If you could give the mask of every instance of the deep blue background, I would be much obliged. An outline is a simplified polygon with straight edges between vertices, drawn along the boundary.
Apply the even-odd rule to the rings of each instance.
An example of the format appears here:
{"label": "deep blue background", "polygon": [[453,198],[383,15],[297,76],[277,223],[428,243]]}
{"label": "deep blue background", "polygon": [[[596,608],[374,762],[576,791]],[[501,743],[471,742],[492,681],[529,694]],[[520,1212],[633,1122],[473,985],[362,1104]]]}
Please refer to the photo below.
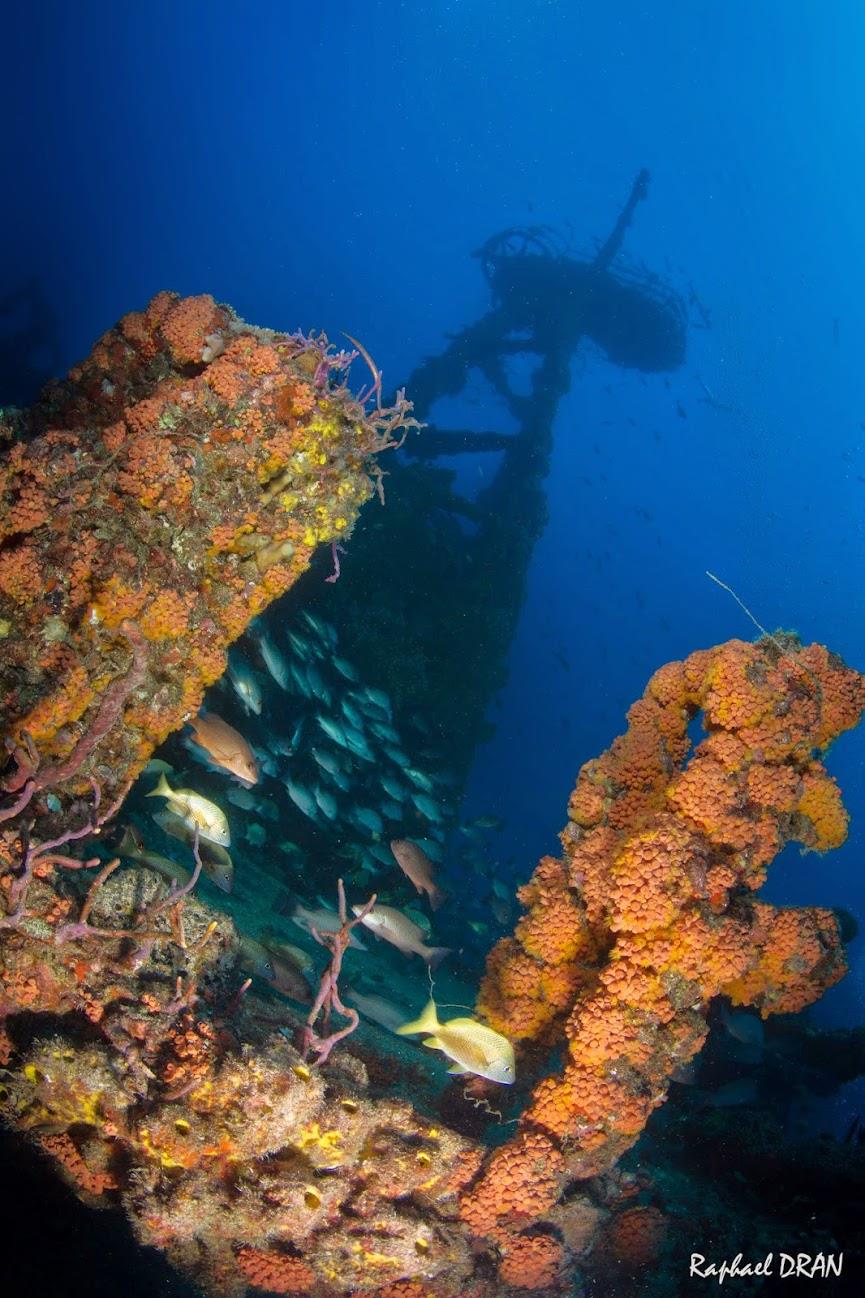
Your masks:
{"label": "deep blue background", "polygon": [[[470,250],[502,225],[542,221],[572,227],[578,243],[606,234],[640,166],[652,169],[652,189],[627,239],[627,250],[681,286],[693,285],[713,316],[712,330],[692,332],[688,363],[671,382],[620,372],[589,352],[557,421],[548,528],[538,547],[507,688],[493,714],[499,730],[476,764],[470,807],[507,815],[502,857],[516,853],[521,877],[554,842],[578,765],[607,746],[656,665],[753,629],[732,600],[704,577],[708,567],[734,586],[764,625],[794,627],[865,668],[862,501],[865,496],[862,269],[865,10],[857,0],[624,3],[348,0],[328,5],[151,0],[147,6],[37,0],[6,26],[0,94],[4,121],[1,294],[35,274],[57,319],[61,367],[81,357],[104,329],[161,288],[212,293],[255,323],[361,336],[394,387],[452,331],[483,312],[487,294]],[[771,899],[865,908],[861,863],[865,838],[865,733],[845,737],[829,757],[854,817],[848,846],[824,860],[788,851],[769,880]],[[857,1019],[865,982],[862,966],[819,1007],[825,1022]],[[733,413],[706,405],[698,375]],[[481,404],[471,417],[493,427],[497,412]]]}

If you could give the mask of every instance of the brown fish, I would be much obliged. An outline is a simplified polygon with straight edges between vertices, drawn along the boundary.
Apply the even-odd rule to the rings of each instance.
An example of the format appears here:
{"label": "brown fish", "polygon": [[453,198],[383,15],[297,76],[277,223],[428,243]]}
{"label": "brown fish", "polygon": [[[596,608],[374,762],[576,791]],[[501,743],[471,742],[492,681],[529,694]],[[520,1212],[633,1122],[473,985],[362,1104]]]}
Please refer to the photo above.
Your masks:
{"label": "brown fish", "polygon": [[246,935],[242,935],[240,941],[240,964],[243,969],[269,983],[274,990],[291,999],[304,1003],[311,1003],[313,999],[311,987],[301,971],[293,964],[286,960],[280,958],[260,942]]}
{"label": "brown fish", "polygon": [[[220,845],[201,837],[199,841],[199,850],[203,863],[203,871],[220,890],[227,893],[232,891],[234,871],[233,861],[227,850]],[[191,830],[184,820],[167,810],[156,814],[153,818],[164,832],[184,843],[191,844],[194,840],[194,830]]]}
{"label": "brown fish", "polygon": [[189,721],[195,743],[207,753],[213,763],[233,775],[247,787],[257,783],[260,774],[257,760],[248,743],[236,729],[214,713],[201,713]]}
{"label": "brown fish", "polygon": [[413,841],[406,839],[395,839],[390,842],[391,850],[402,871],[415,887],[418,893],[426,893],[429,898],[431,908],[436,911],[445,899],[445,895],[434,880],[435,867],[427,854]]}

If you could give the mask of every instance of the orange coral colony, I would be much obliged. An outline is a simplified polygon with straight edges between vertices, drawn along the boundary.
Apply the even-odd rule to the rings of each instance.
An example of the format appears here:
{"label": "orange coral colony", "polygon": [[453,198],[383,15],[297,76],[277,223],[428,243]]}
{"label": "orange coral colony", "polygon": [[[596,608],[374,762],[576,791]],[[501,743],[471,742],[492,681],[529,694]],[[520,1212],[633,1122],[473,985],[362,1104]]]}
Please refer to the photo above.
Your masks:
{"label": "orange coral colony", "polygon": [[[515,1221],[511,1196],[501,1187],[499,1173],[512,1151],[518,1165],[527,1141],[547,1141],[547,1154],[532,1170],[533,1195],[544,1192],[548,1209],[558,1196],[563,1177],[588,1177],[609,1168],[635,1142],[654,1107],[664,1101],[671,1074],[700,1050],[707,1033],[704,1008],[721,993],[766,1014],[801,1010],[844,975],[846,964],[835,915],[823,909],[778,909],[753,899],[772,860],[787,841],[821,852],[843,843],[848,823],[838,788],[817,757],[841,732],[857,724],[865,704],[865,678],[820,646],[766,638],[755,644],[734,641],[661,668],[628,714],[629,728],[602,757],[583,766],[570,802],[562,859],[544,858],[519,895],[528,913],[490,953],[478,1009],[492,1026],[529,1046],[568,1042],[563,1071],[537,1082],[517,1133],[463,1194],[462,1216],[479,1229],[499,1233]],[[701,711],[707,735],[691,752],[688,726]]]}

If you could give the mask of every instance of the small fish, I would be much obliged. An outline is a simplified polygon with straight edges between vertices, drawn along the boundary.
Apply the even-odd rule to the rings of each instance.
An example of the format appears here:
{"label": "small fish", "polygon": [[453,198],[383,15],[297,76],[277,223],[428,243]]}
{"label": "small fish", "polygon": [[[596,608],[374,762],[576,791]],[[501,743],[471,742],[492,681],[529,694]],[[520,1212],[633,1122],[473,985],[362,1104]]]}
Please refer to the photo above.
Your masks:
{"label": "small fish", "polygon": [[404,770],[410,764],[410,760],[403,750],[393,745],[385,744],[383,750],[389,759],[397,766]]}
{"label": "small fish", "polygon": [[[234,867],[232,858],[225,848],[204,838],[199,835],[199,852],[203,865],[203,872],[215,886],[229,895],[233,889]],[[167,834],[188,845],[194,843],[195,831],[183,819],[168,810],[157,813],[153,818],[156,824]]]}
{"label": "small fish", "polygon": [[271,735],[265,740],[268,751],[276,757],[283,757],[295,755],[299,747],[303,732],[305,717],[301,716],[293,726],[289,735]]}
{"label": "small fish", "polygon": [[245,788],[230,788],[226,794],[227,800],[243,810],[252,811],[256,808],[257,800],[256,795]]}
{"label": "small fish", "polygon": [[[400,911],[392,907],[376,904],[364,917],[361,922],[367,928],[380,940],[386,940],[407,956],[416,954],[426,961],[430,969],[435,969],[444,958],[451,953],[449,948],[425,946],[423,931]],[[352,906],[353,911],[357,916],[363,911],[363,906]]]}
{"label": "small fish", "polygon": [[408,767],[405,772],[409,778],[416,786],[429,793],[434,790],[434,783],[425,773],[414,768]]}
{"label": "small fish", "polygon": [[259,816],[273,823],[277,823],[280,818],[280,810],[276,803],[270,798],[263,797],[259,797],[256,802],[255,808]]}
{"label": "small fish", "polygon": [[268,926],[263,929],[260,935],[260,942],[279,957],[292,963],[305,973],[309,973],[315,966],[311,956],[300,947],[286,941],[272,928]]}
{"label": "small fish", "polygon": [[491,887],[494,894],[501,900],[508,902],[512,901],[512,892],[502,880],[497,878],[492,881]]}
{"label": "small fish", "polygon": [[191,870],[184,868],[169,858],[145,848],[140,838],[132,826],[127,825],[117,849],[119,855],[151,869],[168,879],[182,886],[188,882],[191,876]]}
{"label": "small fish", "polygon": [[302,660],[307,660],[312,657],[314,651],[310,642],[298,632],[290,630],[287,633],[289,642],[294,653]]}
{"label": "small fish", "polygon": [[382,865],[366,851],[360,854],[361,859],[359,867],[359,872],[363,876],[359,879],[352,878],[358,887],[363,887],[373,877],[382,873]]}
{"label": "small fish", "polygon": [[305,665],[300,662],[292,662],[289,667],[291,680],[294,685],[296,692],[306,699],[312,700],[313,695],[312,689],[307,678]]}
{"label": "small fish", "polygon": [[398,1035],[427,1034],[422,1045],[439,1050],[453,1063],[448,1072],[455,1075],[473,1074],[501,1084],[512,1084],[516,1077],[514,1050],[508,1039],[476,1019],[468,1017],[454,1018],[443,1024],[438,1021],[437,1008],[434,1000],[430,999],[422,1014],[415,1020],[400,1026],[397,1030]]}
{"label": "small fish", "polygon": [[344,716],[349,723],[358,730],[362,730],[364,723],[364,719],[361,713],[351,702],[348,698],[344,698],[341,702],[341,709]]}
{"label": "small fish", "polygon": [[313,662],[306,667],[306,677],[313,694],[318,700],[328,706],[330,705],[331,697],[331,693],[324,681],[316,665]]}
{"label": "small fish", "polygon": [[373,857],[378,866],[383,866],[392,867],[393,863],[393,856],[388,847],[380,842],[373,842],[367,848],[367,853]]}
{"label": "small fish", "polygon": [[236,657],[230,661],[228,672],[229,680],[246,711],[260,715],[262,706],[262,693],[258,679],[250,667],[242,660]]}
{"label": "small fish", "polygon": [[195,742],[208,756],[215,765],[235,776],[240,782],[248,787],[257,783],[259,779],[259,765],[249,744],[239,732],[215,713],[201,713],[189,721]]}
{"label": "small fish", "polygon": [[365,829],[374,834],[380,835],[384,828],[382,819],[378,813],[372,809],[363,807],[355,807],[350,814],[350,818],[361,828]]}
{"label": "small fish", "polygon": [[351,787],[351,780],[348,774],[343,771],[336,771],[330,774],[332,782],[343,792],[348,792]]}
{"label": "small fish", "polygon": [[306,610],[301,610],[301,616],[307,625],[317,636],[324,643],[331,646],[335,646],[337,637],[334,628],[328,623],[316,615]]}
{"label": "small fish", "polygon": [[289,857],[294,858],[303,857],[303,850],[295,843],[289,840],[283,840],[278,845],[278,849]]}
{"label": "small fish", "polygon": [[145,796],[150,797],[160,796],[165,798],[174,812],[193,830],[197,827],[201,837],[225,847],[230,846],[230,834],[228,822],[224,813],[217,805],[190,789],[172,790],[168,783],[163,772],[156,787]]}
{"label": "small fish", "polygon": [[419,894],[423,893],[427,895],[432,909],[436,911],[445,899],[445,895],[435,881],[435,867],[427,855],[414,841],[407,839],[393,839],[390,843],[390,848],[400,868],[414,886]]}
{"label": "small fish", "polygon": [[262,943],[243,934],[240,939],[240,964],[244,970],[268,983],[280,994],[302,1003],[311,1003],[313,998],[310,986],[303,974],[297,967],[288,961],[281,959]]}
{"label": "small fish", "polygon": [[174,769],[171,764],[162,759],[156,758],[151,758],[146,764],[142,772],[145,776],[164,774],[168,775],[172,773]]}
{"label": "small fish", "polygon": [[245,823],[243,831],[243,836],[248,843],[253,846],[263,846],[267,840],[267,835],[263,826],[255,821]]}
{"label": "small fish", "polygon": [[389,800],[383,800],[379,808],[383,817],[387,820],[394,822],[401,821],[403,814],[403,810],[400,804]]}
{"label": "small fish", "polygon": [[742,1044],[750,1047],[761,1048],[764,1043],[764,1026],[761,1018],[754,1014],[741,1010],[730,1010],[726,1005],[722,1004],[720,1015],[721,1022],[726,1030],[734,1039]]}
{"label": "small fish", "polygon": [[444,858],[444,850],[441,843],[430,837],[426,837],[422,838],[418,837],[413,840],[421,850],[425,852],[434,863],[441,864]]}
{"label": "small fish", "polygon": [[395,729],[391,725],[381,721],[371,720],[369,723],[369,727],[373,734],[380,740],[391,744],[399,745],[400,737]]}
{"label": "small fish", "polygon": [[402,784],[392,775],[386,773],[380,777],[380,783],[383,790],[393,799],[398,802],[404,801],[407,795],[406,791]]}
{"label": "small fish", "polygon": [[331,664],[344,679],[350,682],[354,682],[358,680],[358,673],[351,663],[343,658],[334,655],[331,659]]}
{"label": "small fish", "polygon": [[356,1006],[362,1015],[393,1033],[397,1033],[405,1018],[405,1012],[384,998],[374,994],[361,993],[353,990],[345,994],[344,999]]}
{"label": "small fish", "polygon": [[422,793],[412,793],[411,799],[417,809],[427,820],[436,821],[440,821],[442,817],[440,809],[436,802],[429,795]]}
{"label": "small fish", "polygon": [[484,921],[469,920],[468,925],[477,936],[485,938],[489,935],[489,927]]}
{"label": "small fish", "polygon": [[331,793],[317,785],[313,791],[313,795],[316,803],[325,816],[332,821],[336,819],[338,810],[336,800]]}
{"label": "small fish", "polygon": [[328,737],[345,749],[349,748],[344,728],[333,718],[323,714],[317,713],[315,717],[316,722]]}
{"label": "small fish", "polygon": [[[341,927],[338,913],[324,906],[314,909],[305,906],[301,903],[296,903],[290,917],[292,922],[305,931],[311,933],[313,929],[323,932],[338,932]],[[367,949],[353,931],[349,935],[348,945],[353,948],[366,951]]]}
{"label": "small fish", "polygon": [[485,831],[489,830],[498,831],[502,830],[504,826],[503,821],[498,817],[491,815],[481,815],[468,822],[468,828],[474,828]]}
{"label": "small fish", "polygon": [[262,658],[269,673],[275,682],[284,690],[290,690],[291,681],[290,666],[281,651],[265,632],[260,632],[257,636],[258,643]]}
{"label": "small fish", "polygon": [[372,762],[376,759],[368,744],[364,735],[353,727],[346,725],[344,728],[344,732],[346,744],[350,751],[364,760]]}
{"label": "small fish", "polygon": [[317,764],[326,772],[331,775],[341,771],[341,765],[338,759],[334,753],[325,749],[318,747],[313,747],[311,750],[312,755]]}
{"label": "small fish", "polygon": [[275,777],[278,773],[278,767],[277,760],[266,747],[257,745],[250,745],[261,770],[266,776]]}
{"label": "small fish", "polygon": [[502,927],[509,927],[513,916],[513,910],[510,902],[494,895],[490,904],[490,909],[494,919]]}
{"label": "small fish", "polygon": [[318,819],[319,808],[314,795],[305,786],[285,777],[284,782],[287,791],[293,803],[309,818],[314,820]]}
{"label": "small fish", "polygon": [[391,715],[391,703],[387,694],[382,690],[371,687],[365,687],[360,693],[361,707],[365,701],[380,712],[383,713],[390,719]]}

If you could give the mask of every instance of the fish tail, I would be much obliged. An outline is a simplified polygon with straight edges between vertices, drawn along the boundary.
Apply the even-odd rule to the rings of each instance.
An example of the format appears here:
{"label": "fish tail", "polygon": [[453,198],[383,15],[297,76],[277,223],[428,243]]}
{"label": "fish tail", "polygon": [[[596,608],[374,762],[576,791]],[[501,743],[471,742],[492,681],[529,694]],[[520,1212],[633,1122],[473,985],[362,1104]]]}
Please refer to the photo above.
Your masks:
{"label": "fish tail", "polygon": [[425,948],[424,957],[430,970],[435,970],[439,965],[443,959],[452,953],[452,949],[440,947]]}
{"label": "fish tail", "polygon": [[440,1026],[437,1017],[437,1012],[434,1000],[430,999],[420,1016],[415,1020],[397,1027],[395,1032],[400,1035],[408,1035],[416,1033],[434,1033]]}
{"label": "fish tail", "polygon": [[164,771],[160,773],[160,777],[156,787],[144,796],[150,797],[153,796],[171,797],[172,791],[169,786]]}

